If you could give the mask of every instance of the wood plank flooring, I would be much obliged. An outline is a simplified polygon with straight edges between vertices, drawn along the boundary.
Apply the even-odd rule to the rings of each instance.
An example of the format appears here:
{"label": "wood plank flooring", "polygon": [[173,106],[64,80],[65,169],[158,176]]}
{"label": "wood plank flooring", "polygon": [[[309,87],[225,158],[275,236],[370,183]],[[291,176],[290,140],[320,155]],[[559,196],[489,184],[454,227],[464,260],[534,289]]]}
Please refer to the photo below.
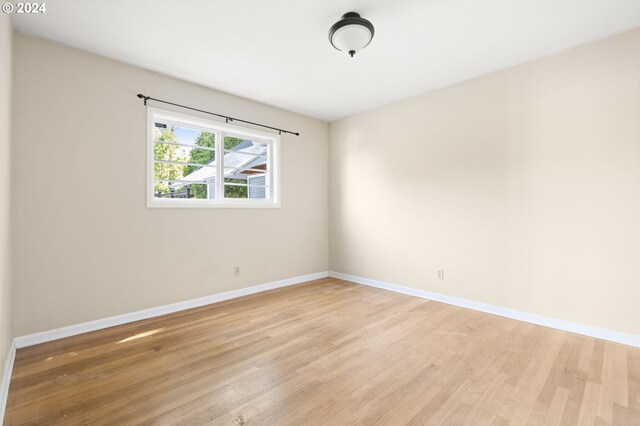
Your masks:
{"label": "wood plank flooring", "polygon": [[424,424],[469,425],[640,425],[640,349],[633,348],[343,281],[335,279],[325,279],[18,350],[11,382],[5,424],[126,425],[420,425]]}

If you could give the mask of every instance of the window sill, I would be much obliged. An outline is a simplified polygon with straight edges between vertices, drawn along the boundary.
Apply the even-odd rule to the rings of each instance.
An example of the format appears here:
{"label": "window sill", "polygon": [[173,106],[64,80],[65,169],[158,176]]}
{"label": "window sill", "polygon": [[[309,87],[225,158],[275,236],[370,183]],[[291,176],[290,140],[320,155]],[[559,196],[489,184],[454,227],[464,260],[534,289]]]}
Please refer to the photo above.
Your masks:
{"label": "window sill", "polygon": [[207,200],[192,200],[188,201],[179,199],[169,200],[159,200],[155,199],[147,201],[147,208],[218,208],[280,208],[281,206],[279,202],[274,202],[270,201],[260,202],[253,201],[241,202],[230,200],[212,202]]}

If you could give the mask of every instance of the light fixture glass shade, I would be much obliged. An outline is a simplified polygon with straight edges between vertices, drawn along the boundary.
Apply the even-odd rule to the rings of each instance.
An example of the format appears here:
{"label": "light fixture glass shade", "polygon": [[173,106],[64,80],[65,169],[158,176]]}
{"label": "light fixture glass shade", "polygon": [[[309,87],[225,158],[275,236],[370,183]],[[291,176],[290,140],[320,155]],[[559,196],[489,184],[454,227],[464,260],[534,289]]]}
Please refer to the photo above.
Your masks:
{"label": "light fixture glass shade", "polygon": [[352,58],[355,53],[361,50],[370,43],[374,35],[374,28],[370,21],[360,17],[359,13],[350,12],[343,15],[342,19],[334,24],[329,31],[329,40],[334,47],[338,50],[347,52]]}
{"label": "light fixture glass shade", "polygon": [[368,45],[372,39],[372,35],[368,28],[361,25],[353,24],[351,25],[347,25],[336,30],[332,38],[332,43],[334,47],[341,51],[350,52],[354,52],[354,54]]}

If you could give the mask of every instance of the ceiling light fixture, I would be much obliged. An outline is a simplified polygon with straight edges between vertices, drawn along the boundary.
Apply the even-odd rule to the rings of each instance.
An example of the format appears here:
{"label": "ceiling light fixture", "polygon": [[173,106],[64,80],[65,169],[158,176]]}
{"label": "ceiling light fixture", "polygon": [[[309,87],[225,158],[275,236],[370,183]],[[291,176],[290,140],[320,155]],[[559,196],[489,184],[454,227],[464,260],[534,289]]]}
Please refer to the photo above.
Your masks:
{"label": "ceiling light fixture", "polygon": [[352,57],[359,51],[368,45],[371,41],[375,33],[374,28],[370,21],[363,18],[356,12],[348,12],[342,16],[342,18],[331,27],[329,31],[329,40],[333,47],[341,51],[346,51]]}

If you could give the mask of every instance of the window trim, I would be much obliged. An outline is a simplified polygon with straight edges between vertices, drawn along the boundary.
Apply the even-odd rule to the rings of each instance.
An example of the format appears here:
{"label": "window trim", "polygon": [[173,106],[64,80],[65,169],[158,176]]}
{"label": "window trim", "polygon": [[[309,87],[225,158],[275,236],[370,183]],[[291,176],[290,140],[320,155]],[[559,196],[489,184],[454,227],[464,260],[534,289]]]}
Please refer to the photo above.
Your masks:
{"label": "window trim", "polygon": [[[208,119],[195,115],[188,115],[154,107],[147,107],[147,202],[147,208],[281,208],[280,188],[281,178],[281,168],[280,147],[281,139],[279,135]],[[179,199],[155,198],[153,190],[154,186],[154,124],[158,119],[177,125],[186,125],[197,130],[216,133],[216,158],[222,158],[223,152],[223,140],[220,134],[227,133],[248,138],[269,145],[269,152],[271,169],[269,173],[271,183],[270,192],[271,198],[266,200],[248,199],[228,199],[224,198],[212,200],[204,199]],[[217,167],[217,175],[218,189],[222,184],[222,191],[217,192],[224,195],[224,183],[222,179],[223,168]]]}

